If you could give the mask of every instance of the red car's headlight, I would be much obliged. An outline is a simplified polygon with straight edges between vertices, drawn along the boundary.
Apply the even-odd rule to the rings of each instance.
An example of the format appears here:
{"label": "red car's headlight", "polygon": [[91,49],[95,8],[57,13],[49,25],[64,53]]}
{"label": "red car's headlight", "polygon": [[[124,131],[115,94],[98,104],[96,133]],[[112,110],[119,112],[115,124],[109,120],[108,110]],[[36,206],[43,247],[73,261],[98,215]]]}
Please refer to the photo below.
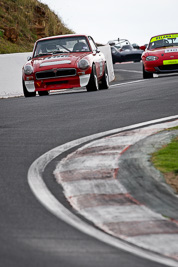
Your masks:
{"label": "red car's headlight", "polygon": [[27,75],[29,75],[33,73],[33,67],[30,65],[25,65],[24,69],[24,73]]}
{"label": "red car's headlight", "polygon": [[146,59],[146,61],[154,61],[158,59],[158,57],[154,56],[147,56]]}
{"label": "red car's headlight", "polygon": [[82,70],[86,70],[89,66],[89,64],[88,60],[84,59],[81,59],[78,63],[78,68]]}

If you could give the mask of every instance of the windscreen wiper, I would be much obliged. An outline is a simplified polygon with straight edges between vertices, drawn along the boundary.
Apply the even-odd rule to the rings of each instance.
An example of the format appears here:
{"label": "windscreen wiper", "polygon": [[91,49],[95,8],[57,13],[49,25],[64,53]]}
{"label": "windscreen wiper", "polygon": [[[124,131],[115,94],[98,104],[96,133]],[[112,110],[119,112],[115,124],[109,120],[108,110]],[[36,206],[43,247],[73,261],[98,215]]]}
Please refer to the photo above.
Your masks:
{"label": "windscreen wiper", "polygon": [[37,55],[36,54],[35,58],[38,57],[49,55],[52,55],[52,53],[41,53]]}
{"label": "windscreen wiper", "polygon": [[60,53],[58,54],[63,53],[69,53],[69,51],[54,51],[53,54],[57,54]]}

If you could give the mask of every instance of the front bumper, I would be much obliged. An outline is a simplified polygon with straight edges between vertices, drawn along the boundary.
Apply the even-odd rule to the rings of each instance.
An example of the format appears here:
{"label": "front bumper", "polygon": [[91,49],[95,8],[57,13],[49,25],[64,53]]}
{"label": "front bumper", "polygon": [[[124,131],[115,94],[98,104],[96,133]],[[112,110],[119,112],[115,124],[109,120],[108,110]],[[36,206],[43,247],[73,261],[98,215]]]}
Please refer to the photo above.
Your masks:
{"label": "front bumper", "polygon": [[27,89],[28,92],[41,91],[59,90],[62,89],[69,89],[73,88],[86,86],[88,83],[90,78],[90,74],[87,74],[83,75],[79,75],[81,76],[75,75],[77,76],[59,78],[47,79],[30,80],[30,81],[25,80],[25,85]]}
{"label": "front bumper", "polygon": [[173,64],[175,65],[164,65],[156,67],[155,68],[156,73],[169,73],[178,72],[178,64]]}
{"label": "front bumper", "polygon": [[171,64],[171,60],[170,59],[170,64],[164,64],[163,61],[164,60],[149,61],[144,60],[143,65],[144,63],[144,68],[146,72],[156,73],[160,74],[158,73],[171,73],[178,72],[178,66],[177,62],[176,64]]}

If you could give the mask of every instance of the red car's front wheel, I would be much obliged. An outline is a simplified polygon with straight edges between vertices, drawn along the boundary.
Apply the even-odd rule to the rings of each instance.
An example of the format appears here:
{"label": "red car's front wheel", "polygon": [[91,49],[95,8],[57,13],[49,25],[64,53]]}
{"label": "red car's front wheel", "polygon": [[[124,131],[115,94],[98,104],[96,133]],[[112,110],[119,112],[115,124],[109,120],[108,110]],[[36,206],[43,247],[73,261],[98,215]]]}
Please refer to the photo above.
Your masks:
{"label": "red car's front wheel", "polygon": [[146,79],[153,78],[153,73],[146,72],[143,64],[143,79]]}
{"label": "red car's front wheel", "polygon": [[92,71],[88,85],[86,87],[88,92],[91,91],[95,91],[99,90],[98,78],[97,77],[96,70],[96,66],[94,65],[93,64]]}
{"label": "red car's front wheel", "polygon": [[34,92],[28,92],[27,88],[26,88],[24,80],[22,80],[23,90],[24,96],[27,97],[32,97],[36,96],[36,91]]}

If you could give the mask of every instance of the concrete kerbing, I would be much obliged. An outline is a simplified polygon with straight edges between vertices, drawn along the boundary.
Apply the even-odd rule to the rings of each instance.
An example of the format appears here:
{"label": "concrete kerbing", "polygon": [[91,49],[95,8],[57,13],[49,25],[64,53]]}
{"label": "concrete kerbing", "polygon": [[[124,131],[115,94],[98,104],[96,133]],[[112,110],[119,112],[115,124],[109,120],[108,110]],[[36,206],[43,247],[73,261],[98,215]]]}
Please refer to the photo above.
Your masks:
{"label": "concrete kerbing", "polygon": [[173,131],[162,131],[156,134],[150,136],[140,141],[129,148],[119,159],[119,178],[120,182],[124,185],[131,195],[139,201],[139,202],[144,204],[151,209],[165,216],[173,219],[178,220],[178,196],[170,186],[166,183],[164,178],[162,174],[159,170],[155,169],[150,160],[151,154],[153,153],[164,145],[168,144],[171,140],[173,138],[178,134],[178,130]]}
{"label": "concrete kerbing", "polygon": [[174,259],[178,260],[178,225],[176,222],[178,218],[178,199],[171,188],[165,183],[163,178],[159,172],[151,166],[148,155],[164,144],[168,143],[176,132],[159,132],[170,127],[177,126],[178,120],[176,121],[153,125],[147,127],[135,129],[114,134],[89,143],[78,149],[59,162],[55,171],[56,180],[62,185],[66,198],[74,209],[101,229],[114,236],[141,247]]}
{"label": "concrete kerbing", "polygon": [[[127,230],[131,230],[131,235],[127,240],[120,234],[120,238],[116,238],[101,231],[85,223],[68,210],[54,197],[45,184],[42,176],[46,166],[54,159],[65,151],[83,144],[90,141],[92,145],[89,150],[90,154],[93,150],[93,144],[95,143],[100,156],[104,153],[105,157],[107,153],[115,155],[118,150],[121,152],[129,145],[133,145],[140,140],[163,129],[172,127],[178,124],[178,115],[169,117],[158,119],[108,131],[81,138],[67,143],[53,149],[47,152],[34,161],[30,167],[28,173],[28,182],[32,191],[41,204],[57,217],[74,227],[87,234],[115,247],[122,249],[139,256],[168,266],[174,266],[178,267],[177,255],[178,233],[178,226],[161,215],[154,212],[135,201],[130,195],[122,186],[115,186],[117,180],[115,177],[115,169],[114,172],[114,176],[109,177],[112,172],[107,172],[106,168],[103,169],[106,183],[112,184],[111,190],[115,189],[112,196],[110,190],[104,186],[105,192],[105,196],[103,193],[103,189],[94,185],[95,189],[99,188],[101,193],[99,197],[95,197],[92,202],[89,209],[83,206],[83,211],[92,211],[91,215],[99,211],[95,205],[93,210],[91,209],[95,201],[99,201],[104,208],[106,204],[109,215],[113,214],[114,205],[117,199],[116,209],[120,211],[123,218],[128,212],[137,211],[139,216],[139,221],[133,222],[130,213],[126,222],[119,221],[119,229],[117,217],[113,223],[107,220],[104,226],[102,223],[101,228],[104,230],[109,227],[109,231],[117,230],[121,230],[127,233]],[[103,147],[103,138],[107,141],[110,140],[110,145],[101,153],[98,149],[98,145],[94,140],[98,138],[102,138],[101,142]],[[140,230],[147,226],[146,237],[142,231],[142,235],[138,235],[138,231],[134,232],[135,227]],[[118,135],[121,139],[114,148],[114,154],[111,150],[113,142],[115,142]],[[110,199],[112,202],[111,210],[108,206],[107,201],[103,202],[103,198],[107,195],[106,200]],[[154,242],[156,247],[160,240],[160,249],[162,253],[153,249]],[[79,194],[78,199],[74,199],[79,203],[83,203],[81,195]],[[141,220],[145,211],[146,217],[152,220]],[[131,137],[134,132],[140,133],[136,136]],[[115,190],[119,190],[117,196],[115,196]],[[163,234],[166,228],[167,230],[167,235]],[[125,214],[125,205],[127,205],[127,211]],[[156,226],[154,233],[152,232],[154,226]],[[144,241],[147,241],[147,246],[145,247]],[[71,180],[68,182],[73,184],[75,183]],[[170,224],[175,226],[170,229]],[[166,244],[162,241],[166,238]],[[103,213],[104,209],[103,209],[99,210]],[[101,175],[97,176],[100,180]],[[81,157],[81,153],[79,153],[79,157]],[[114,158],[118,161],[118,157]],[[164,250],[168,247],[168,251]],[[145,127],[148,129],[142,128],[139,127]],[[123,136],[124,131],[128,131],[126,132]],[[133,218],[136,218],[135,213]],[[99,223],[103,222],[101,219]],[[167,242],[169,238],[169,245]],[[159,239],[157,238],[160,233]],[[150,230],[152,234],[150,236]]]}

